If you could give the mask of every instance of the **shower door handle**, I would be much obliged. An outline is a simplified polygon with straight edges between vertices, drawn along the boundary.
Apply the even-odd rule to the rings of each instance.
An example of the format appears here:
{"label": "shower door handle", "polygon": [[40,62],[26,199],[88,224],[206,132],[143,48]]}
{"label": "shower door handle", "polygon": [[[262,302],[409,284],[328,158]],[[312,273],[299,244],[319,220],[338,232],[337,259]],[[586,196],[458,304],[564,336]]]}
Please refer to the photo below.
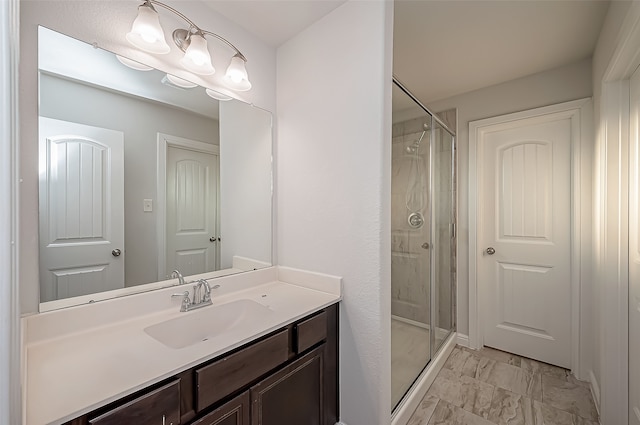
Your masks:
{"label": "shower door handle", "polygon": [[486,253],[489,255],[494,255],[496,251],[493,247],[489,247],[486,249]]}

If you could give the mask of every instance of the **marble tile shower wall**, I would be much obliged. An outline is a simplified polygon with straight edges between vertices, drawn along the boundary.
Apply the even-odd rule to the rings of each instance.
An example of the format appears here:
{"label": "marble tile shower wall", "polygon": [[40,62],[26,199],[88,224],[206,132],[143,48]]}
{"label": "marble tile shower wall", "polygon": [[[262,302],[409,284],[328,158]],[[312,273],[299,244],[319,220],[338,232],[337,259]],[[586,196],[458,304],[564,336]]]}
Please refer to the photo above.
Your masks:
{"label": "marble tile shower wall", "polygon": [[[451,238],[451,219],[455,214],[451,200],[455,195],[452,172],[452,148],[450,136],[438,126],[433,130],[435,143],[434,150],[434,206],[430,206],[429,191],[429,153],[430,131],[425,134],[417,152],[411,149],[422,135],[427,118],[423,117],[394,124],[392,131],[392,271],[392,314],[425,324],[430,323],[430,296],[437,297],[436,326],[448,330],[455,326],[452,312],[455,311],[455,247]],[[425,217],[425,224],[419,228],[412,228],[408,222],[409,215],[418,210],[414,204],[411,209],[407,204],[407,192],[416,188],[416,180],[423,189],[424,205],[419,210]],[[430,243],[431,217],[437,217],[434,239],[437,248],[424,249],[425,241]],[[434,293],[430,294],[430,261],[429,254],[434,255],[436,263]]]}
{"label": "marble tile shower wall", "polygon": [[[429,276],[430,272],[429,253],[423,246],[430,238],[428,191],[429,183],[429,136],[427,131],[416,154],[406,150],[419,140],[423,132],[425,117],[394,124],[392,131],[392,197],[391,201],[392,215],[392,258],[391,262],[392,314],[407,319],[425,324],[430,323],[430,307]],[[416,188],[423,188],[423,202],[407,206],[407,194],[413,185],[415,194]],[[420,212],[425,218],[425,224],[419,228],[412,228],[407,221],[411,212]]]}

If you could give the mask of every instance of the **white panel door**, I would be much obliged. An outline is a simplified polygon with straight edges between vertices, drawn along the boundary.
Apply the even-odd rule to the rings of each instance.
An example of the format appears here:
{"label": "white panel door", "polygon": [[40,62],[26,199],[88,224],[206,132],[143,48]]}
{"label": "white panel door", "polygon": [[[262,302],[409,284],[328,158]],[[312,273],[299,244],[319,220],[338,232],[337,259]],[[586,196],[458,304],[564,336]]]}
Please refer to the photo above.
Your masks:
{"label": "white panel door", "polygon": [[120,288],[124,286],[124,190],[123,153],[124,138],[122,132],[41,117],[39,121],[39,169],[40,265],[41,301],[48,301]]}
{"label": "white panel door", "polygon": [[631,79],[630,106],[630,163],[629,174],[630,178],[629,219],[629,311],[629,423],[633,425],[640,425],[640,68],[635,71]]}
{"label": "white panel door", "polygon": [[217,247],[220,243],[216,228],[217,216],[217,163],[215,155],[170,146],[167,150],[167,193],[166,197],[167,209],[167,251],[166,262],[168,275],[173,269],[178,269],[185,276],[216,270]]}
{"label": "white panel door", "polygon": [[481,310],[484,327],[484,345],[569,368],[571,356],[570,216],[571,208],[570,180],[571,122],[569,118],[559,118],[551,114],[547,116],[518,120],[485,132],[480,147],[482,175],[479,184],[480,214],[478,243],[482,253],[478,263],[478,285],[485,293],[481,295]]}

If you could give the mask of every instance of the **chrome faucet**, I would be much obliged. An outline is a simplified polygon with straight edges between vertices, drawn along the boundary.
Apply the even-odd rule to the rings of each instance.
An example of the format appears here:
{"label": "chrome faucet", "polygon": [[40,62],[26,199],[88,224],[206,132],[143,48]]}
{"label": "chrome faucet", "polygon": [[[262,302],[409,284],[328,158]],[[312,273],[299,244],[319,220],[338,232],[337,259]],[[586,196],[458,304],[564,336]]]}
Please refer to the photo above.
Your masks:
{"label": "chrome faucet", "polygon": [[[185,291],[182,293],[172,294],[172,297],[182,297],[181,312],[185,312],[200,308],[212,304],[211,294],[211,290],[221,287],[220,285],[216,285],[212,288],[205,279],[199,279],[193,287],[193,293],[191,297],[189,291]],[[201,294],[203,289],[205,293]]]}
{"label": "chrome faucet", "polygon": [[201,288],[204,288],[204,293],[201,298],[201,303],[211,302],[211,288],[209,284],[206,280],[202,279],[201,279],[199,280],[198,281],[198,295]]}
{"label": "chrome faucet", "polygon": [[172,271],[170,277],[173,279],[177,278],[179,282],[178,284],[180,285],[184,285],[185,283],[183,276],[179,271],[179,270],[176,269]]}

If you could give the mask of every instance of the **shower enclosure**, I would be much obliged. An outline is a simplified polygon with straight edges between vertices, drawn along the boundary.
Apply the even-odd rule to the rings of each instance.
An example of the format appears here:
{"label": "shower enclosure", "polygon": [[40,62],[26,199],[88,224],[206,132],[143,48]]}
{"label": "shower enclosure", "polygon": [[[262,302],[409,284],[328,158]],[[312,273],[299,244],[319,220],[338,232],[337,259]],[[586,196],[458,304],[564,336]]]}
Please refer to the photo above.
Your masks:
{"label": "shower enclosure", "polygon": [[445,340],[455,329],[455,139],[452,132],[417,101],[399,82],[394,79],[393,92],[392,173],[391,224],[392,228],[391,259],[392,321],[391,325],[392,375],[392,409],[396,409],[426,368]]}

